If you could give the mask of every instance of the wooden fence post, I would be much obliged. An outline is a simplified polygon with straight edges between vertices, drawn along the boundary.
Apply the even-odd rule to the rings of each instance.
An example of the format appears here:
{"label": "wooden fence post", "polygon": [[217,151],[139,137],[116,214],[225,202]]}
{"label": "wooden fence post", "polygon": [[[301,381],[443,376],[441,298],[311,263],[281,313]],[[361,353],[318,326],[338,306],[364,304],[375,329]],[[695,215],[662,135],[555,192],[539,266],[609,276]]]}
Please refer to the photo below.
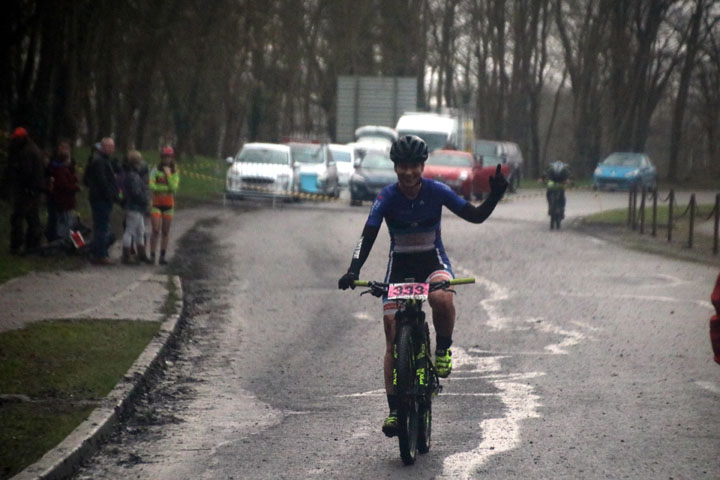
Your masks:
{"label": "wooden fence post", "polygon": [[672,237],[673,218],[674,196],[674,190],[671,189],[669,195],[669,199],[668,222],[668,226],[667,241],[671,243]]}
{"label": "wooden fence post", "polygon": [[695,217],[696,203],[695,194],[693,193],[690,198],[689,212],[690,216],[689,225],[688,244],[688,248],[693,248],[694,232],[694,223]]}

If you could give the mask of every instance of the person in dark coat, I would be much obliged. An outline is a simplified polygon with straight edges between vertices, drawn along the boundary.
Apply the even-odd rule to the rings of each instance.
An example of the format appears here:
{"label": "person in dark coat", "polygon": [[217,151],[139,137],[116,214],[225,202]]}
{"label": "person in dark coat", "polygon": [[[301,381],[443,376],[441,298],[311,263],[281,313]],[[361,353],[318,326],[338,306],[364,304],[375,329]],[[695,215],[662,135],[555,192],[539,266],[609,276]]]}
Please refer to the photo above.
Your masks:
{"label": "person in dark coat", "polygon": [[80,188],[75,169],[75,163],[71,155],[70,143],[66,141],[61,141],[58,145],[57,152],[51,161],[49,170],[52,180],[53,188],[50,194],[51,199],[56,211],[56,225],[54,230],[57,238],[65,241],[69,240],[70,231],[73,226],[73,212],[76,207],[76,195]]}
{"label": "person in dark coat", "polygon": [[119,203],[119,191],[112,165],[111,157],[114,152],[115,146],[113,139],[109,137],[104,137],[101,142],[100,150],[95,151],[86,169],[83,182],[89,188],[89,198],[93,219],[93,235],[90,250],[91,254],[90,259],[93,264],[100,265],[111,265],[116,263],[109,258],[108,245],[108,240],[111,234],[110,227],[111,212],[114,203]]}
{"label": "person in dark coat", "polygon": [[39,216],[39,212],[42,195],[46,190],[45,166],[43,153],[31,139],[26,129],[18,126],[13,132],[8,151],[8,162],[5,173],[2,190],[6,195],[12,206],[10,241],[10,250],[12,254],[19,254],[24,244],[25,252],[38,248],[41,242],[42,231]]}

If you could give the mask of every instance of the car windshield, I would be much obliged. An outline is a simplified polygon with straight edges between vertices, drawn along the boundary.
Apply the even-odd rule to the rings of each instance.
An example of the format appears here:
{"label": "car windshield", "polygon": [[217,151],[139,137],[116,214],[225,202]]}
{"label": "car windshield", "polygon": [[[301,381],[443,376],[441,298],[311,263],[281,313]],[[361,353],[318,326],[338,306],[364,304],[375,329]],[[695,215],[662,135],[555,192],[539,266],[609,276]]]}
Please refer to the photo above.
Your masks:
{"label": "car windshield", "polygon": [[336,162],[341,162],[350,163],[351,161],[351,156],[350,152],[334,150],[332,151],[333,155],[333,159],[334,158]]}
{"label": "car windshield", "polygon": [[466,156],[462,155],[444,154],[431,154],[428,158],[426,163],[430,165],[455,166],[453,167],[471,167],[472,165],[471,159]]}
{"label": "car windshield", "polygon": [[495,155],[487,155],[487,154],[482,156],[482,163],[483,167],[495,166],[498,164],[502,164],[503,162],[503,158]]}
{"label": "car windshield", "polygon": [[246,149],[248,148],[242,150],[236,159],[236,162],[247,163],[277,164],[286,165],[289,163],[287,153],[279,150],[267,149]]}
{"label": "car windshield", "polygon": [[316,164],[323,163],[322,148],[318,146],[291,146],[291,151],[294,159],[298,162],[304,164]]}
{"label": "car windshield", "polygon": [[367,153],[363,159],[361,166],[367,169],[387,169],[392,170],[395,166],[388,156],[378,153]]}
{"label": "car windshield", "polygon": [[436,150],[445,148],[448,142],[447,135],[443,133],[438,133],[415,131],[403,131],[399,132],[399,136],[410,135],[414,135],[418,136],[424,140],[427,145],[429,153]]}
{"label": "car windshield", "polygon": [[476,154],[481,155],[490,155],[494,156],[497,155],[498,146],[494,143],[477,142],[475,146],[475,150]]}
{"label": "car windshield", "polygon": [[624,154],[614,153],[607,157],[602,163],[603,165],[612,166],[635,167],[639,167],[641,164],[641,157],[637,155],[633,154]]}

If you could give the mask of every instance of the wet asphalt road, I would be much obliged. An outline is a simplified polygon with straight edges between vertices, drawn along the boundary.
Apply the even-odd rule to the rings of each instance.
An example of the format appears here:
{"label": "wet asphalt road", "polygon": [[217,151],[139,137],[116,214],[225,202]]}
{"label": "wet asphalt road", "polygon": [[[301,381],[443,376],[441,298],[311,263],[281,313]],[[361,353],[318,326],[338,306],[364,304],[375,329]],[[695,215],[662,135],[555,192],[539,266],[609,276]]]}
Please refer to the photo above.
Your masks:
{"label": "wet asphalt road", "polygon": [[[402,467],[395,440],[385,439],[379,428],[386,412],[381,370],[384,342],[378,300],[336,290],[337,279],[346,268],[369,208],[340,204],[295,204],[276,209],[255,206],[213,211],[184,240],[173,267],[182,277],[187,307],[185,326],[165,370],[118,433],[75,477],[85,479],[143,478],[162,479],[209,478],[237,479],[374,478],[679,479],[720,479],[720,416],[720,368],[712,362],[707,326],[712,311],[709,298],[718,268],[630,251],[568,229],[550,233],[542,196],[526,195],[501,204],[488,222],[475,227],[446,212],[443,221],[443,237],[457,276],[475,276],[478,284],[458,287],[454,371],[434,405],[433,448],[412,467]],[[567,216],[625,203],[625,195],[570,192]],[[384,226],[361,276],[379,280],[384,273],[388,244]]]}

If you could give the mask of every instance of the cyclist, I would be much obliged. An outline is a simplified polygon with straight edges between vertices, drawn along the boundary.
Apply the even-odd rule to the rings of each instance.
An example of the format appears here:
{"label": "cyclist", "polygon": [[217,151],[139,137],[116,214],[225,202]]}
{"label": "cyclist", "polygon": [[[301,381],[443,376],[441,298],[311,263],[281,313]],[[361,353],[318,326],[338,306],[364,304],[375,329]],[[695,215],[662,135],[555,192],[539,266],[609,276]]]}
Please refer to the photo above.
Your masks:
{"label": "cyclist", "polygon": [[548,202],[548,215],[552,215],[552,197],[556,191],[559,198],[559,207],[562,212],[561,219],[564,218],[564,211],[566,203],[565,191],[565,187],[570,181],[570,170],[569,165],[561,161],[555,161],[548,166],[545,173],[542,177],[542,181],[546,184],[547,188],[546,193],[546,198]]}
{"label": "cyclist", "polygon": [[[436,282],[453,278],[452,268],[443,246],[440,227],[442,207],[445,206],[458,216],[472,223],[481,223],[488,218],[503,195],[508,185],[498,165],[495,175],[490,177],[491,192],[481,205],[474,206],[456,194],[445,184],[421,177],[428,154],[427,145],[420,137],[409,135],[400,138],[392,144],[390,155],[398,179],[397,183],[386,186],[375,199],[368,218],[354,252],[349,269],[339,280],[338,285],[340,289],[354,288],[353,281],[358,279],[360,271],[369,254],[384,219],[387,224],[391,240],[388,264],[385,283],[399,283],[410,277],[418,281]],[[440,377],[447,377],[452,370],[451,352],[452,336],[455,320],[455,311],[451,292],[439,290],[430,294],[428,300],[431,307],[436,335],[435,369]],[[397,411],[399,399],[393,394],[393,343],[395,336],[394,316],[397,310],[396,303],[383,298],[383,316],[386,344],[384,361],[384,378],[390,413],[383,423],[382,431],[389,437],[397,435],[398,428]]]}

